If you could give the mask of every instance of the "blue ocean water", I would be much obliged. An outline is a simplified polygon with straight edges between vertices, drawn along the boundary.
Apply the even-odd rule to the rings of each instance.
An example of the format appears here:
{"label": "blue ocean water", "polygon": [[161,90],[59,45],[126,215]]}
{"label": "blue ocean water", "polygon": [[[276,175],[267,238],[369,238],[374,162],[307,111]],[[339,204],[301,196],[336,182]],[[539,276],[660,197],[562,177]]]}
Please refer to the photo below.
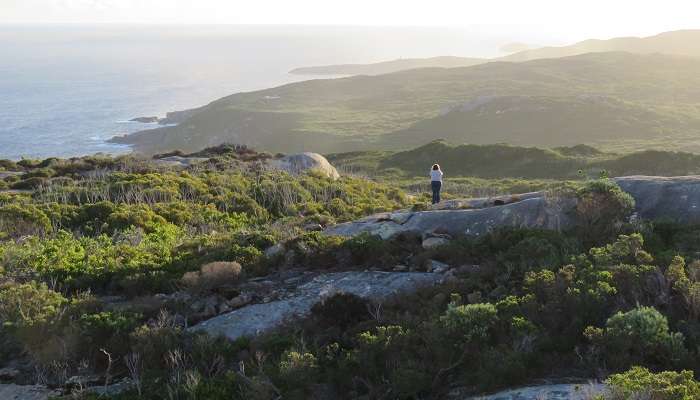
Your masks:
{"label": "blue ocean water", "polygon": [[43,158],[51,156],[73,156],[103,152],[116,154],[130,151],[128,147],[105,142],[111,137],[156,126],[127,121],[138,116],[162,116],[167,112],[195,107],[236,92],[255,90],[314,77],[290,75],[286,72],[296,67],[323,64],[380,61],[403,57],[422,57],[440,55],[493,56],[497,48],[512,38],[491,35],[487,37],[476,32],[429,28],[380,28],[257,26],[84,26],[0,26],[0,158]]}

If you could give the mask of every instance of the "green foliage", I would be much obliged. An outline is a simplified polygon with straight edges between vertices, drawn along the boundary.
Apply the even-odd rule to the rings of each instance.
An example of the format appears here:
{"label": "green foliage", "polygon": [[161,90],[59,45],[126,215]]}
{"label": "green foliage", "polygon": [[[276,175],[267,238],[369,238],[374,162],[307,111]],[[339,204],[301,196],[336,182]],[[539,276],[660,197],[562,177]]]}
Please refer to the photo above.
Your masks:
{"label": "green foliage", "polygon": [[487,340],[491,336],[490,331],[498,321],[497,310],[495,306],[489,303],[481,304],[475,304],[459,305],[455,302],[451,302],[446,312],[440,319],[445,328],[451,333],[461,336],[467,343],[480,342]]}
{"label": "green foliage", "polygon": [[606,382],[612,387],[612,400],[630,400],[640,398],[648,398],[658,400],[690,400],[700,398],[700,383],[694,379],[693,372],[684,370],[680,372],[670,371],[666,371],[658,373],[653,373],[647,369],[642,367],[635,367],[623,373],[610,376]]}
{"label": "green foliage", "polygon": [[576,207],[577,226],[584,241],[591,243],[598,243],[612,239],[614,235],[620,232],[621,225],[626,222],[628,217],[634,209],[634,199],[627,193],[621,190],[616,183],[608,179],[599,179],[586,182],[577,192],[578,199]]}
{"label": "green foliage", "polygon": [[52,229],[52,225],[47,215],[34,205],[21,205],[11,204],[0,207],[0,239],[13,238],[18,238],[22,236],[29,235],[42,236],[46,233],[50,233]]}
{"label": "green foliage", "polygon": [[[63,384],[63,374],[82,374],[85,367],[100,375],[108,367],[103,349],[113,355],[113,374],[126,376],[125,357],[138,361],[143,386],[120,398],[306,399],[322,391],[339,398],[443,398],[450,387],[462,387],[474,394],[549,376],[552,370],[578,376],[592,376],[600,370],[623,370],[637,364],[652,368],[696,368],[700,336],[700,272],[698,230],[662,225],[642,226],[642,232],[613,236],[623,224],[629,203],[609,181],[589,182],[578,194],[589,202],[586,215],[594,219],[612,218],[617,228],[606,232],[594,222],[588,232],[559,232],[505,228],[477,238],[456,237],[440,249],[422,249],[420,235],[405,234],[387,241],[375,236],[335,237],[307,230],[383,210],[393,210],[414,203],[395,187],[359,178],[345,177],[335,181],[316,174],[298,176],[240,166],[241,159],[267,155],[214,148],[211,163],[181,171],[163,171],[148,162],[118,158],[51,159],[18,166],[34,177],[51,177],[49,182],[30,193],[0,193],[0,212],[6,222],[0,237],[0,357],[11,360],[22,356],[52,384]],[[456,267],[445,275],[445,284],[391,297],[376,305],[346,293],[332,296],[313,306],[309,319],[264,337],[242,339],[234,343],[184,329],[202,317],[190,305],[209,297],[222,303],[243,294],[262,297],[246,279],[277,272],[284,277],[288,268],[345,270],[392,269],[399,264],[418,270],[430,258]],[[589,148],[552,150],[565,157],[604,157]],[[546,187],[553,182],[502,181],[499,187]],[[593,232],[601,232],[600,243],[589,249]],[[658,387],[676,387],[675,378],[660,381]],[[274,258],[264,255],[273,244],[280,250]],[[597,201],[610,208],[594,209]]]}
{"label": "green foliage", "polygon": [[10,284],[0,287],[0,320],[2,320],[5,328],[27,328],[40,327],[52,324],[61,317],[62,309],[69,301],[62,295],[48,288],[45,284],[41,284],[32,282],[25,284]]}
{"label": "green foliage", "polygon": [[623,367],[643,362],[666,366],[671,366],[681,360],[685,355],[684,338],[682,334],[669,332],[668,319],[653,307],[639,307],[624,313],[619,312],[608,319],[603,331],[587,329],[587,336],[604,347],[606,357],[614,366]]}

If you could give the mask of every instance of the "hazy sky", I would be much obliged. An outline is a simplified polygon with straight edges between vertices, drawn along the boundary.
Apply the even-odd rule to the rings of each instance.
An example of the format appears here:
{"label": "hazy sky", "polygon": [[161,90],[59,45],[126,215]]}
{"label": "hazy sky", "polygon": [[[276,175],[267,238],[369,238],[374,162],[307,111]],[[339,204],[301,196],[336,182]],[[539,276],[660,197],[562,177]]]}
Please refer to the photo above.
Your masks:
{"label": "hazy sky", "polygon": [[0,0],[0,23],[150,23],[293,24],[412,26],[451,26],[477,29],[518,31],[543,34],[558,34],[563,39],[633,35],[648,35],[669,30],[700,27],[700,1],[693,0],[432,0],[163,0]]}

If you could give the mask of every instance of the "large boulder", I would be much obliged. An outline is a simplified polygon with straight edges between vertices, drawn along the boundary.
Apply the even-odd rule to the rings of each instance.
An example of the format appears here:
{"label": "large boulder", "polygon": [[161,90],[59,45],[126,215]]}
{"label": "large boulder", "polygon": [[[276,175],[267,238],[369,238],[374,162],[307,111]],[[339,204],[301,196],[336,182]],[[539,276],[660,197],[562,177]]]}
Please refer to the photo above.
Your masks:
{"label": "large boulder", "polygon": [[618,185],[635,199],[637,213],[640,218],[651,220],[660,220],[688,224],[700,224],[700,176],[695,176],[664,177],[652,176],[631,176],[614,178]]}
{"label": "large boulder", "polygon": [[413,291],[419,288],[439,283],[443,278],[441,274],[427,273],[356,272],[340,272],[320,275],[298,287],[282,299],[265,303],[253,304],[202,322],[190,328],[194,331],[204,331],[215,336],[222,335],[232,340],[242,337],[249,337],[268,332],[291,320],[309,315],[313,306],[324,298],[337,293],[346,293],[353,294],[372,301],[380,301],[397,294]]}
{"label": "large boulder", "polygon": [[477,236],[486,234],[497,228],[506,227],[536,228],[557,230],[569,228],[573,225],[572,211],[575,204],[574,200],[547,198],[544,194],[539,197],[530,197],[507,204],[474,209],[454,209],[427,211],[402,211],[379,214],[355,221],[332,226],[324,232],[329,235],[354,236],[364,232],[387,239],[401,233],[412,233],[421,235],[427,232],[437,231],[451,235],[468,235]]}
{"label": "large boulder", "polygon": [[317,153],[305,152],[304,153],[289,155],[279,159],[270,161],[271,166],[296,174],[302,173],[311,170],[316,170],[333,179],[338,179],[340,176],[335,167],[332,166],[325,157]]}

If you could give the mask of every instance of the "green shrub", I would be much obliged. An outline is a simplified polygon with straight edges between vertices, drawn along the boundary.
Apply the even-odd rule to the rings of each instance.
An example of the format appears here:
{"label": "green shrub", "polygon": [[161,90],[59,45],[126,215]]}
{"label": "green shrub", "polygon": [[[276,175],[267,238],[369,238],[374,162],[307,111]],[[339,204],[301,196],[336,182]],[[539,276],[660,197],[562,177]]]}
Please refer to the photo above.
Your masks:
{"label": "green shrub", "polygon": [[0,328],[0,332],[9,335],[36,363],[47,365],[53,361],[63,359],[65,345],[58,334],[63,325],[69,301],[63,295],[50,289],[44,284],[32,282],[25,284],[10,284],[0,288],[0,320],[4,324]]}
{"label": "green shrub", "polygon": [[52,226],[51,222],[44,212],[34,205],[18,205],[13,204],[0,207],[0,240],[3,234],[7,235],[12,238],[16,238],[27,235],[42,236],[52,230]]}
{"label": "green shrub", "polygon": [[619,186],[612,180],[604,178],[588,181],[577,191],[576,219],[580,237],[587,243],[599,243],[610,239],[620,231],[622,224],[626,222],[635,205],[634,200],[631,195],[621,190]]}
{"label": "green shrub", "polygon": [[679,372],[671,371],[666,371],[658,373],[652,373],[648,369],[641,367],[635,367],[624,373],[612,375],[607,379],[606,383],[611,386],[612,391],[611,400],[624,400],[643,399],[666,400],[694,400],[700,398],[700,383],[694,379],[692,371],[683,371]]}
{"label": "green shrub", "polygon": [[454,301],[448,305],[448,308],[444,315],[440,317],[440,321],[448,332],[458,335],[468,343],[487,341],[490,337],[490,331],[496,324],[498,320],[498,312],[496,308],[493,304],[487,303],[459,305]]}
{"label": "green shrub", "polygon": [[619,367],[624,367],[637,363],[651,363],[663,366],[671,366],[680,361],[685,355],[684,338],[681,333],[670,333],[667,318],[655,309],[651,307],[639,307],[624,313],[619,312],[608,319],[604,330],[598,332],[588,329],[587,333],[605,349],[606,356],[613,365]]}
{"label": "green shrub", "polygon": [[312,315],[317,322],[326,327],[331,326],[343,330],[362,321],[367,320],[370,316],[368,309],[369,302],[355,295],[344,293],[337,293],[315,304],[312,308]]}

